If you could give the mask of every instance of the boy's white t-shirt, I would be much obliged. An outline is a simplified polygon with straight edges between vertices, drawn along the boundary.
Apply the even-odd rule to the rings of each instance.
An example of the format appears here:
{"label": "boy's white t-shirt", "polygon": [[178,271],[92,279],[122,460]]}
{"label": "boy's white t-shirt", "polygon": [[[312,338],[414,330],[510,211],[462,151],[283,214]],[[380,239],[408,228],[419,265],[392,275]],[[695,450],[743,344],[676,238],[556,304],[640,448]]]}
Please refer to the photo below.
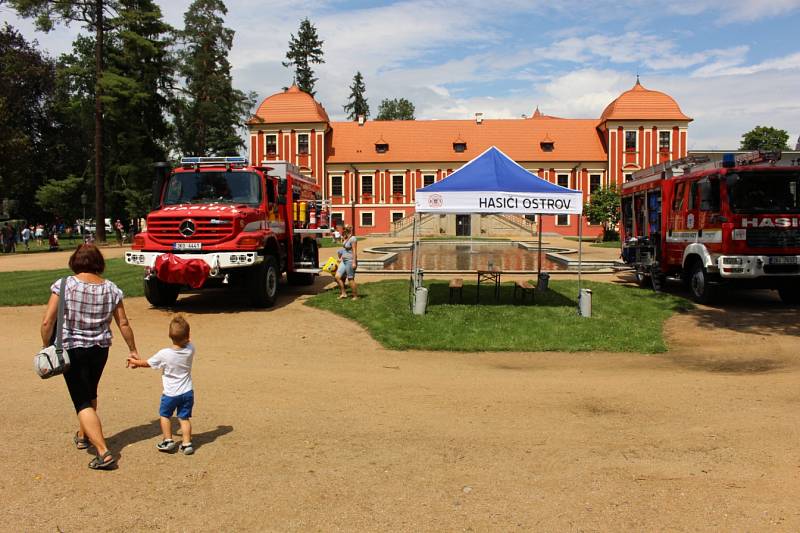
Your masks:
{"label": "boy's white t-shirt", "polygon": [[195,351],[192,343],[188,343],[185,347],[179,350],[170,347],[161,350],[146,361],[151,368],[158,369],[162,369],[163,394],[172,397],[180,395],[193,390],[193,386],[191,376],[191,368]]}

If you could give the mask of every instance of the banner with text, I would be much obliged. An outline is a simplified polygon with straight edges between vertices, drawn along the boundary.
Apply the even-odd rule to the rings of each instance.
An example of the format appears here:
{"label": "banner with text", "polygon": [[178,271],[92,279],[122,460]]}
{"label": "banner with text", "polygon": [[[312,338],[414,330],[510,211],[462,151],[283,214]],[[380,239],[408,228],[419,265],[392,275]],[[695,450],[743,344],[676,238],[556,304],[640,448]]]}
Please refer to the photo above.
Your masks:
{"label": "banner with text", "polygon": [[470,191],[426,192],[421,189],[417,191],[416,202],[416,212],[458,213],[487,213],[542,214],[581,214],[583,208],[582,193],[566,193],[562,194],[546,193],[522,193],[487,191]]}

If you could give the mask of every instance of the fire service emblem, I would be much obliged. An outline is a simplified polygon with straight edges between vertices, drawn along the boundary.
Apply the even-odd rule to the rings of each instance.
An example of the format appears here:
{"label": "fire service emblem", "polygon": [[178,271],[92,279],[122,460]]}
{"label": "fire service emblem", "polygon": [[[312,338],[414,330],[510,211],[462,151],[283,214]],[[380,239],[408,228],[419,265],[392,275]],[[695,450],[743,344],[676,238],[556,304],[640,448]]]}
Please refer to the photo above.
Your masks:
{"label": "fire service emblem", "polygon": [[439,194],[433,194],[429,196],[428,201],[429,207],[434,208],[439,208],[443,207],[443,197]]}

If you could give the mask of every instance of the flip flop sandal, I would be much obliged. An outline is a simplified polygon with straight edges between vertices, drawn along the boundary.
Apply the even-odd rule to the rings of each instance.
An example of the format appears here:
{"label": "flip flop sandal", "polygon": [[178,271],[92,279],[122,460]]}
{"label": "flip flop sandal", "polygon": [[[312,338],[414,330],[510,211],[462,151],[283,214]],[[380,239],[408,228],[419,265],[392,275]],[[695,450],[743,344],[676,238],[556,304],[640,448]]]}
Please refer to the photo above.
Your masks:
{"label": "flip flop sandal", "polygon": [[90,442],[87,437],[80,438],[77,431],[73,437],[73,441],[75,445],[78,450],[84,450],[90,447]]}
{"label": "flip flop sandal", "polygon": [[116,464],[116,460],[114,458],[112,454],[109,450],[101,456],[99,455],[92,459],[92,460],[88,465],[90,469],[101,470],[110,470],[114,468]]}

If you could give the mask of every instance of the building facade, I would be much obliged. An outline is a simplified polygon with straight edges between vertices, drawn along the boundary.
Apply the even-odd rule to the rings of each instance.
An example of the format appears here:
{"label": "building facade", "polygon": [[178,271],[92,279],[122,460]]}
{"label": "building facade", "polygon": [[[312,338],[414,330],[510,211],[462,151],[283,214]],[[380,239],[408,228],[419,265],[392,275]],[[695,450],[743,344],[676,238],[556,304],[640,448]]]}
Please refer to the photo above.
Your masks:
{"label": "building facade", "polygon": [[[251,164],[260,164],[274,160],[289,160],[320,184],[323,198],[331,205],[331,217],[354,225],[357,234],[389,233],[403,226],[414,212],[415,190],[444,178],[491,146],[496,146],[525,168],[548,181],[583,191],[586,201],[596,189],[620,184],[638,169],[686,156],[689,119],[670,95],[644,88],[637,79],[636,84],[609,104],[598,119],[567,119],[542,114],[537,107],[530,117],[518,119],[486,119],[479,113],[471,120],[358,121],[332,122],[321,104],[295,86],[264,99],[249,123]],[[578,217],[564,215],[556,217],[542,217],[542,231],[568,235],[578,234]],[[600,226],[585,225],[584,232],[591,235],[601,232]]]}

